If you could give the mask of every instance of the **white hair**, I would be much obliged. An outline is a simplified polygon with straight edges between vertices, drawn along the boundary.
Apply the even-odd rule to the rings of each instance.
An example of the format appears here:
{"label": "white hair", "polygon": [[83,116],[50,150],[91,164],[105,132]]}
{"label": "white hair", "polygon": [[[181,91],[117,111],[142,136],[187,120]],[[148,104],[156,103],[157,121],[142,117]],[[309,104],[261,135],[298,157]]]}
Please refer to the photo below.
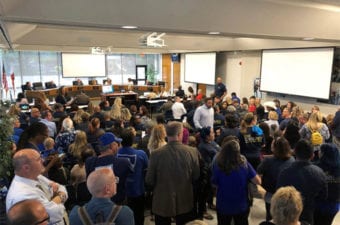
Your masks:
{"label": "white hair", "polygon": [[62,127],[64,131],[70,131],[74,128],[73,124],[73,121],[69,118],[65,118],[62,123]]}

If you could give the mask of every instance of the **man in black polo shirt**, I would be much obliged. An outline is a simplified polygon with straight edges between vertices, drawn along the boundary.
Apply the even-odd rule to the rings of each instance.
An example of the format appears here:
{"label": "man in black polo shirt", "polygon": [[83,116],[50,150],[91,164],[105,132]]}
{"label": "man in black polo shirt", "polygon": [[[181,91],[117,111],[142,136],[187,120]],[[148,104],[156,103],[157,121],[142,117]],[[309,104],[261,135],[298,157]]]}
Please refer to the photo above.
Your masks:
{"label": "man in black polo shirt", "polygon": [[294,186],[301,194],[303,198],[303,205],[304,205],[302,213],[300,216],[300,221],[305,221],[309,223],[309,224],[313,224],[313,217],[315,206],[315,199],[326,199],[327,195],[327,189],[326,176],[322,170],[318,167],[314,165],[310,162],[314,155],[312,145],[306,140],[302,139],[296,144],[295,151],[296,157],[296,161],[292,163],[289,167],[283,170],[279,175],[277,183],[277,189],[284,186]]}
{"label": "man in black polo shirt", "polygon": [[227,89],[225,85],[222,82],[222,78],[219,76],[218,76],[216,81],[215,88],[215,96],[219,97],[221,100],[222,102],[224,98],[227,93]]}

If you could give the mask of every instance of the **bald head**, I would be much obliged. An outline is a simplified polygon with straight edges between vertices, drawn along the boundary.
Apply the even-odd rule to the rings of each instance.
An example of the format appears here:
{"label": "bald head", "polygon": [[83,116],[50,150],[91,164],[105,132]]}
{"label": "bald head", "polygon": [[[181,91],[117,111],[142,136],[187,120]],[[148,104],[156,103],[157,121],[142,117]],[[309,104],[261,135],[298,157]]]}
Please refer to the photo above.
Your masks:
{"label": "bald head", "polygon": [[97,197],[105,197],[110,198],[114,195],[116,194],[116,181],[115,176],[111,168],[100,168],[100,169],[93,171],[88,177],[87,181],[87,185],[88,189],[92,196]]}
{"label": "bald head", "polygon": [[8,221],[10,225],[23,225],[21,224],[30,225],[36,224],[40,221],[39,225],[47,225],[49,221],[48,220],[49,217],[43,205],[37,200],[33,199],[29,199],[17,203],[12,206],[9,210],[7,214]]}
{"label": "bald head", "polygon": [[15,174],[29,179],[37,179],[38,175],[39,175],[43,172],[44,168],[41,158],[40,153],[33,149],[23,149],[16,152],[13,157],[13,163]]}

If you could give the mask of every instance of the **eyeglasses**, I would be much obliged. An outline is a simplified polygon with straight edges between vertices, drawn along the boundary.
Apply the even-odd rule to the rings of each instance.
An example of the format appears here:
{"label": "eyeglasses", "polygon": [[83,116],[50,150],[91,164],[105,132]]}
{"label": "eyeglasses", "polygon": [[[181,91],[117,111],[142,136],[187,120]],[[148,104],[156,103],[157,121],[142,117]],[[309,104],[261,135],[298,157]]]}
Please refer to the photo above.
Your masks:
{"label": "eyeglasses", "polygon": [[47,217],[42,220],[35,223],[34,224],[34,225],[38,225],[44,223],[44,222],[48,222],[49,224],[50,220],[50,216],[48,215]]}

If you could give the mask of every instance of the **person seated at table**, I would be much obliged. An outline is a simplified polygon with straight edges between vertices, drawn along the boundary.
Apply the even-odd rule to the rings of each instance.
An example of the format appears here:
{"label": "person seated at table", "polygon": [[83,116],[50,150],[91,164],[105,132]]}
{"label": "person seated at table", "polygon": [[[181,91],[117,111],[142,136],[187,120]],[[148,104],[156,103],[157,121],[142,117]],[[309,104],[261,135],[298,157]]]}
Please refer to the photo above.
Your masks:
{"label": "person seated at table", "polygon": [[161,98],[166,98],[170,95],[169,94],[166,90],[164,86],[161,86],[160,97]]}
{"label": "person seated at table", "polygon": [[25,95],[21,92],[19,93],[18,93],[16,101],[16,105],[19,106],[21,105],[19,104],[29,104],[27,98],[25,98]]}
{"label": "person seated at table", "polygon": [[22,87],[22,91],[25,92],[27,90],[33,90],[31,83],[32,82],[27,81],[24,86],[23,84]]}
{"label": "person seated at table", "polygon": [[128,78],[129,85],[137,85],[137,80],[136,79]]}
{"label": "person seated at table", "polygon": [[85,91],[81,91],[80,94],[76,95],[76,96],[70,105],[72,104],[83,105],[88,105],[90,101],[90,97],[83,92]]}
{"label": "person seated at table", "polygon": [[82,86],[83,84],[82,80],[78,78],[77,80],[73,82],[73,85],[77,85]]}
{"label": "person seated at table", "polygon": [[154,92],[152,87],[149,87],[148,90],[149,92],[146,97],[149,99],[153,99],[157,98],[157,94]]}
{"label": "person seated at table", "polygon": [[112,80],[109,78],[107,78],[104,83],[104,85],[112,85]]}

